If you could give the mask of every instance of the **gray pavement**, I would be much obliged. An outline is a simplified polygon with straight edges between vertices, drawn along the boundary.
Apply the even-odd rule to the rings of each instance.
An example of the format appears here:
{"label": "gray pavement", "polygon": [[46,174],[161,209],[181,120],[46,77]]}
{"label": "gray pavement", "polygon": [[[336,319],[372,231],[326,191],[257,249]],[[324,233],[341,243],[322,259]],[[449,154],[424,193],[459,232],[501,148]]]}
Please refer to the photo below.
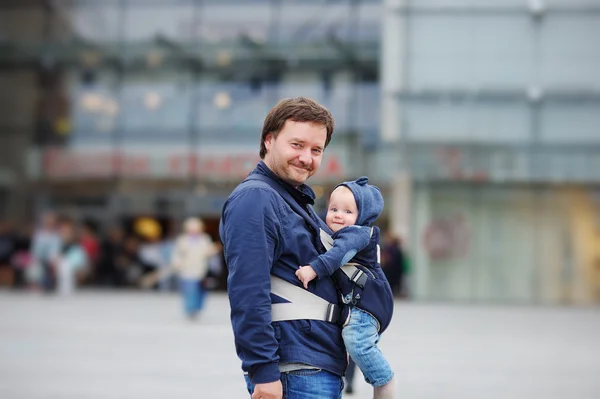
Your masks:
{"label": "gray pavement", "polygon": [[[229,324],[227,297],[223,294],[214,294],[209,298],[206,311],[198,321],[192,323],[181,316],[179,298],[175,294],[83,292],[71,298],[45,297],[35,294],[0,292],[0,399],[70,399],[247,398]],[[393,323],[380,344],[399,376],[399,398],[600,399],[600,308],[572,308],[431,304],[398,302]],[[356,394],[344,398],[370,398],[371,388],[357,375]]]}

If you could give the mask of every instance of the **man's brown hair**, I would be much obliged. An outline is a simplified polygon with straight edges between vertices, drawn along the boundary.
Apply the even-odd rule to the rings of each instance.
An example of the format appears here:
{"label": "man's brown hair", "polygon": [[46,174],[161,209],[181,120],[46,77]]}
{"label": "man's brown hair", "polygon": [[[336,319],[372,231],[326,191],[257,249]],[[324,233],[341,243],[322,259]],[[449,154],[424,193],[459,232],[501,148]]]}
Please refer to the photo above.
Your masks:
{"label": "man's brown hair", "polygon": [[325,147],[330,143],[334,128],[334,120],[329,110],[311,99],[303,97],[297,97],[282,100],[270,110],[264,122],[261,136],[260,149],[260,156],[263,160],[267,152],[264,142],[266,137],[270,132],[275,139],[287,120],[298,122],[309,122],[325,126],[327,131]]}

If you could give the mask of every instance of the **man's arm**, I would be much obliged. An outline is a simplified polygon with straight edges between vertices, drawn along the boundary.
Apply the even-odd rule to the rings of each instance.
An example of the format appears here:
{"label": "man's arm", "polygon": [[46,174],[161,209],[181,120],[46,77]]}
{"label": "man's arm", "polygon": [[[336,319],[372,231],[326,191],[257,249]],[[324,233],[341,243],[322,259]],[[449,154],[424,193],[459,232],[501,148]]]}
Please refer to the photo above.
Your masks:
{"label": "man's arm", "polygon": [[345,227],[340,230],[336,233],[336,237],[334,241],[334,246],[325,253],[317,257],[317,259],[311,262],[310,265],[316,273],[319,278],[333,274],[335,271],[348,262],[360,251],[368,246],[370,242],[371,232],[371,227],[358,226],[354,225]]}
{"label": "man's arm", "polygon": [[278,195],[262,188],[248,188],[229,200],[223,211],[223,240],[225,257],[228,269],[228,292],[231,309],[231,317],[237,353],[241,360],[243,370],[247,371],[252,382],[256,384],[278,381],[280,377],[279,368],[278,345],[271,322],[270,273],[279,239],[277,217],[274,210],[274,195]]}

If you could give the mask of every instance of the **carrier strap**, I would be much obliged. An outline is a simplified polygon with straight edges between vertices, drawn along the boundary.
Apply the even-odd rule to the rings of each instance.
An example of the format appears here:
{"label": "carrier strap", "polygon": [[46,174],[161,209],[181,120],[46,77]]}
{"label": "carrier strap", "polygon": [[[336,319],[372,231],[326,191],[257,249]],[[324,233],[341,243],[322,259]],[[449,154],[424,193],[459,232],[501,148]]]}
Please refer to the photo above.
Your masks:
{"label": "carrier strap", "polygon": [[319,320],[334,323],[338,322],[340,315],[341,309],[338,305],[330,303],[318,296],[304,289],[278,277],[271,275],[271,293],[289,301],[288,303],[277,303],[271,305],[271,315],[272,321],[299,320]]}
{"label": "carrier strap", "polygon": [[357,267],[357,264],[353,263],[348,263],[341,267],[342,272],[344,272],[350,279],[354,283],[362,288],[363,288],[368,278],[367,274]]}

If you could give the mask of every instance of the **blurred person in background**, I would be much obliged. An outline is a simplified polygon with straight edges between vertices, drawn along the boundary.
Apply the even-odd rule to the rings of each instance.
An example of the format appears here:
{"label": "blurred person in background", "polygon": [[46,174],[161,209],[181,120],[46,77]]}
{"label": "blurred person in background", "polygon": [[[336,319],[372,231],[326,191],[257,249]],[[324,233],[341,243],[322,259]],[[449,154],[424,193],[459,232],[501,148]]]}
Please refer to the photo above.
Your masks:
{"label": "blurred person in background", "polygon": [[34,232],[31,249],[31,263],[28,268],[28,279],[35,284],[40,284],[43,291],[47,293],[53,292],[56,287],[56,280],[52,264],[53,260],[57,257],[60,250],[60,237],[58,231],[58,221],[57,216],[53,211],[48,211],[42,215],[41,224],[39,228]]}
{"label": "blurred person in background", "polygon": [[[331,139],[334,128],[333,117],[327,109],[310,99],[298,97],[280,101],[265,118],[260,141],[260,156],[262,160],[246,179],[230,195],[223,208],[220,229],[228,272],[228,292],[231,309],[231,318],[237,354],[241,360],[248,391],[253,399],[337,399],[341,396],[342,376],[346,368],[347,358],[339,323],[322,320],[287,320],[272,322],[271,276],[275,276],[303,291],[295,274],[298,266],[307,264],[324,250],[319,240],[319,228],[328,229],[312,208],[315,198],[313,190],[305,184],[306,180],[316,173],[321,163],[324,151]],[[310,292],[335,308],[341,303],[334,281],[330,276],[323,276],[312,285]]]}
{"label": "blurred person in background", "polygon": [[27,285],[26,274],[27,268],[31,262],[31,245],[33,233],[33,227],[29,224],[23,224],[17,233],[17,237],[15,249],[12,262],[15,272],[15,277],[13,285],[16,288],[25,288]]}
{"label": "blurred person in background", "polygon": [[191,319],[195,318],[204,305],[206,294],[206,290],[203,286],[203,281],[207,276],[209,269],[209,259],[214,255],[219,252],[219,248],[204,231],[204,224],[199,218],[188,218],[184,223],[184,233],[176,238],[171,261],[171,268],[176,272],[179,277],[180,290],[182,295],[185,313]]}
{"label": "blurred person in background", "polygon": [[53,268],[57,277],[58,287],[58,292],[62,295],[71,295],[79,284],[87,272],[88,260],[86,253],[80,243],[75,224],[69,219],[62,219],[59,224],[60,244],[59,252],[52,262]]}
{"label": "blurred person in background", "polygon": [[101,243],[98,265],[96,272],[96,283],[102,286],[118,287],[124,285],[124,280],[121,276],[119,271],[117,265],[124,252],[123,242],[124,238],[124,232],[120,226],[111,226],[108,230],[108,234]]}
{"label": "blurred person in background", "polygon": [[97,275],[98,264],[100,256],[100,243],[95,229],[89,221],[82,224],[80,238],[80,244],[83,249],[84,250],[88,260],[88,274],[85,279],[94,279]]}
{"label": "blurred person in background", "polygon": [[[178,228],[176,227],[179,223],[175,221],[169,221],[167,224],[166,233],[162,240],[159,242],[160,264],[160,269],[165,270],[169,267],[175,246],[175,241],[177,237],[177,232]],[[178,286],[177,285],[176,276],[172,275],[167,275],[158,282],[160,291],[171,291]]]}
{"label": "blurred person in background", "polygon": [[162,239],[158,236],[154,236],[146,239],[140,246],[139,251],[139,255],[140,259],[147,267],[151,269],[149,273],[163,269],[168,265],[168,259],[166,264],[163,256],[164,254],[162,250]]}
{"label": "blurred person in background", "polygon": [[354,361],[350,356],[347,368],[344,381],[345,381],[345,393],[349,394],[353,394],[354,392],[354,379],[357,367],[356,363]]}
{"label": "blurred person in background", "polygon": [[145,276],[140,285],[146,288],[153,286],[157,282],[174,273],[179,277],[179,285],[186,316],[191,320],[195,319],[204,306],[206,294],[206,290],[203,283],[209,271],[209,259],[220,251],[220,247],[212,241],[209,235],[204,232],[204,224],[200,219],[191,217],[185,220],[183,227],[183,233],[176,238],[173,250],[169,268],[157,271]]}
{"label": "blurred person in background", "polygon": [[[160,242],[162,234],[162,227],[160,223],[155,217],[149,216],[143,216],[135,219],[133,223],[133,230],[139,239],[137,253],[136,265],[142,268],[135,268],[140,272],[135,278],[135,284],[139,285],[143,277],[148,274],[152,274],[161,268],[162,264],[162,254],[160,248]],[[130,268],[129,271],[131,272],[134,270]],[[135,276],[131,273],[130,277]],[[133,284],[133,277],[131,281]]]}
{"label": "blurred person in background", "polygon": [[15,253],[16,252],[17,238],[16,234],[13,228],[7,221],[0,220],[0,285],[8,286],[12,286],[14,282],[14,277],[15,275],[12,261]]}
{"label": "blurred person in background", "polygon": [[136,236],[130,235],[125,237],[123,244],[123,249],[116,258],[116,267],[118,279],[122,286],[129,287],[136,287],[139,285],[140,281],[147,272],[151,272],[153,268],[146,264],[140,256],[140,241]]}
{"label": "blurred person in background", "polygon": [[210,257],[208,262],[209,264],[209,270],[207,275],[206,282],[205,286],[210,289],[220,289],[221,279],[223,275],[223,271],[224,267],[223,264],[222,247],[219,246],[219,252]]}
{"label": "blurred person in background", "polygon": [[394,296],[400,296],[404,295],[403,284],[404,286],[404,281],[405,255],[401,246],[401,239],[390,231],[387,231],[385,237],[381,255],[382,264],[382,268],[393,292]]}

